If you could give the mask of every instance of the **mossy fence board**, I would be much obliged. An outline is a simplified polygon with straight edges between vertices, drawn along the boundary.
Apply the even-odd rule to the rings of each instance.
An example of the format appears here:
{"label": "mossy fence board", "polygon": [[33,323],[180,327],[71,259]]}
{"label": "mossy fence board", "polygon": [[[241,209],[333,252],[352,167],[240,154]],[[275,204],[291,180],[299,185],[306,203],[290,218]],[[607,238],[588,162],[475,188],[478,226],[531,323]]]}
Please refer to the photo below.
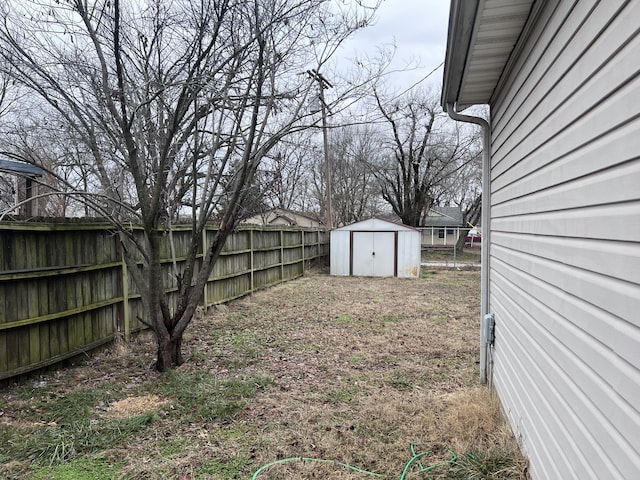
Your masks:
{"label": "mossy fence board", "polygon": [[[123,260],[118,239],[109,226],[93,224],[23,224],[6,222],[0,225],[0,380],[23,374],[61,361],[109,342],[118,334],[128,338],[131,333],[145,328],[139,318],[145,318],[138,292]],[[205,288],[203,302],[206,307],[234,299],[265,287],[303,275],[310,262],[328,256],[328,235],[321,230],[292,227],[253,227],[243,227],[229,237]],[[166,237],[164,268],[167,292],[171,300],[176,287],[173,262],[180,271],[187,253],[190,230],[176,227],[171,243]],[[203,233],[203,245],[213,236],[214,226]]]}

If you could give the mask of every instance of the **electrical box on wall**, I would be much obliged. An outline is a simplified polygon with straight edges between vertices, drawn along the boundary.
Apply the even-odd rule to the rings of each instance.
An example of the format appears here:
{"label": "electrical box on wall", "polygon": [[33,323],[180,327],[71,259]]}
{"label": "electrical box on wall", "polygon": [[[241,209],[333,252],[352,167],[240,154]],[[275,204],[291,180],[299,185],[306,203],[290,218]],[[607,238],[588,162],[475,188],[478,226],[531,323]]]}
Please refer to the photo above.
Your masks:
{"label": "electrical box on wall", "polygon": [[494,341],[495,318],[495,314],[486,314],[483,319],[483,333],[484,343],[488,345],[493,345]]}

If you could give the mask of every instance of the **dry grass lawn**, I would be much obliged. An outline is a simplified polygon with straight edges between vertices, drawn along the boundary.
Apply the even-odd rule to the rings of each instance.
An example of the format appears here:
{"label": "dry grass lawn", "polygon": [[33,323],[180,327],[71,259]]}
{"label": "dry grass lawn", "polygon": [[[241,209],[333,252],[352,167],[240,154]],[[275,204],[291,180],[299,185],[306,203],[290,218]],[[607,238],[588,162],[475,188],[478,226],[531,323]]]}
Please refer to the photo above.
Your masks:
{"label": "dry grass lawn", "polygon": [[[526,465],[509,430],[501,420],[497,403],[478,382],[479,271],[429,271],[419,280],[332,277],[316,273],[260,292],[211,311],[188,328],[184,344],[186,364],[164,376],[148,369],[153,360],[153,342],[147,333],[131,344],[121,344],[74,367],[46,375],[23,386],[2,391],[0,407],[0,442],[15,442],[12,448],[0,446],[0,476],[12,478],[72,478],[80,472],[88,472],[85,478],[180,479],[329,479],[526,478]],[[71,398],[85,415],[78,419],[67,405]],[[19,438],[36,436],[32,446],[19,448]],[[51,437],[57,442],[48,449],[34,447]]]}

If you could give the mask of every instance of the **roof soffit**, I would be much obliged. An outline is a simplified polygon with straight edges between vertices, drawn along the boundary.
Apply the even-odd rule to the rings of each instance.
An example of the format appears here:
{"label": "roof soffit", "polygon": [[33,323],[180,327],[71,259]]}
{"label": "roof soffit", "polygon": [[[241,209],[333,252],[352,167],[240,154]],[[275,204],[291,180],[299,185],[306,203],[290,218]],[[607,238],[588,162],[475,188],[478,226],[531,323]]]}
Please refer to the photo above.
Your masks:
{"label": "roof soffit", "polygon": [[[449,24],[449,36],[447,44],[442,100],[443,108],[449,103],[456,103],[459,109],[476,104],[485,104],[489,102],[524,29],[530,16],[535,0],[452,0]],[[475,10],[471,8],[471,4],[475,4]]]}

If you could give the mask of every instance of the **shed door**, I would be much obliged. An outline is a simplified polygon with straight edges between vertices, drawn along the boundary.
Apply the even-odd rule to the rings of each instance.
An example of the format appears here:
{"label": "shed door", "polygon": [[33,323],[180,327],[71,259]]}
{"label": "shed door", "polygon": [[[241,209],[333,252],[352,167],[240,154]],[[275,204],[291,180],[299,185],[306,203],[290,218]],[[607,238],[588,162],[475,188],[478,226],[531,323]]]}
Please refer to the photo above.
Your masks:
{"label": "shed door", "polygon": [[395,272],[395,260],[396,256],[395,247],[395,232],[360,232],[354,231],[352,234],[352,275],[359,276],[394,276]]}

